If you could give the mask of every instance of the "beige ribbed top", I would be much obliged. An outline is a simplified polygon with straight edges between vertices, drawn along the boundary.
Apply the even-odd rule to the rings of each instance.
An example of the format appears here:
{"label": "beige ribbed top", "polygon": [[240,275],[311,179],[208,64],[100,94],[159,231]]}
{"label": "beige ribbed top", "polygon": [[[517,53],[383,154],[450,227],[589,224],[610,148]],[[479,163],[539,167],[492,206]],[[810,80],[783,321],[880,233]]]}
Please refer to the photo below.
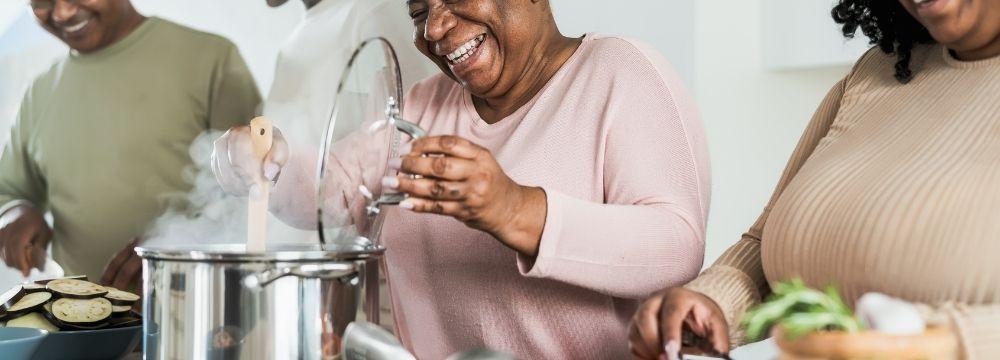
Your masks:
{"label": "beige ribbed top", "polygon": [[[958,329],[967,358],[994,358],[1000,355],[1000,57],[972,62],[959,62],[942,46],[925,46],[914,51],[915,78],[908,84],[900,84],[892,78],[895,57],[873,49],[856,64],[852,72],[832,89],[818,109],[798,145],[766,209],[746,235],[687,287],[703,292],[720,304],[731,324],[736,324],[747,307],[755,304],[770,291],[768,283],[800,276],[811,286],[837,285],[850,304],[867,291],[878,291],[924,305],[936,315],[947,315]],[[742,334],[734,330],[731,335],[738,344]]]}

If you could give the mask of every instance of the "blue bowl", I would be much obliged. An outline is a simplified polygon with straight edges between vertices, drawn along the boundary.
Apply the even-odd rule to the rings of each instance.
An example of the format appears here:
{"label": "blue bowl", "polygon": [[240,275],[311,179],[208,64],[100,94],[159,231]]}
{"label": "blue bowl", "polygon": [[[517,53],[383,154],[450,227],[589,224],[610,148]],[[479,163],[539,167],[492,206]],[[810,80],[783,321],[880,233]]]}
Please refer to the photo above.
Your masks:
{"label": "blue bowl", "polygon": [[142,325],[129,327],[94,330],[82,330],[54,332],[48,334],[32,359],[37,360],[73,360],[120,359],[134,351],[141,340]]}
{"label": "blue bowl", "polygon": [[26,360],[31,359],[33,355],[48,333],[47,331],[41,329],[12,327],[12,328],[4,327],[0,329],[0,353],[4,359],[17,360]]}

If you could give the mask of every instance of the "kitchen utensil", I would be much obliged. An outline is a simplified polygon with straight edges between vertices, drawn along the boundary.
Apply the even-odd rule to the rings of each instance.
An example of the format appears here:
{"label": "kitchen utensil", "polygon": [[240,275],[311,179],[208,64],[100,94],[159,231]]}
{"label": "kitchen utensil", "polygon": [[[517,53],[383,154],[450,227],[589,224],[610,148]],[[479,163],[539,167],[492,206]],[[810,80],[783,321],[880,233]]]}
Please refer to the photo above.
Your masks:
{"label": "kitchen utensil", "polygon": [[259,251],[248,251],[247,244],[212,245],[202,244],[161,246],[145,245],[136,250],[143,260],[144,355],[146,359],[339,359],[347,325],[356,321],[378,324],[378,281],[379,261],[385,250],[376,243],[382,218],[379,207],[399,202],[380,190],[381,178],[389,174],[387,159],[397,156],[403,133],[413,138],[424,134],[419,127],[400,118],[402,93],[398,63],[391,45],[382,38],[364,41],[354,53],[341,79],[319,155],[317,180],[319,244],[295,244],[283,241]]}
{"label": "kitchen utensil", "polygon": [[[331,115],[320,151],[317,175],[317,197],[320,201],[317,219],[321,244],[353,239],[359,236],[372,240],[377,246],[383,218],[379,216],[381,206],[395,205],[405,199],[405,195],[393,192],[383,192],[380,185],[382,177],[393,174],[387,167],[388,160],[397,157],[404,135],[411,140],[426,136],[426,132],[417,125],[402,118],[403,98],[401,75],[393,46],[385,38],[372,38],[363,42],[354,52],[341,78]],[[345,208],[342,201],[329,201],[342,197],[351,204]],[[352,172],[349,181],[345,181],[344,168]]]}
{"label": "kitchen utensil", "polygon": [[247,253],[238,245],[207,245],[180,250],[146,247],[136,249],[144,263],[144,304],[145,332],[144,355],[149,359],[326,359],[338,356],[341,340],[348,324],[358,320],[377,322],[378,306],[377,280],[378,261],[383,249],[362,247],[334,249],[323,249],[316,245],[281,244],[272,246],[264,253]]}
{"label": "kitchen utensil", "polygon": [[26,360],[30,359],[36,350],[48,333],[44,330],[31,328],[14,328],[0,327],[0,353],[4,359],[17,360]]}
{"label": "kitchen utensil", "polygon": [[348,325],[344,335],[342,353],[345,360],[413,360],[416,358],[406,350],[392,334],[377,325],[369,323],[356,322]]}
{"label": "kitchen utensil", "polygon": [[[259,175],[256,184],[257,191],[253,191],[248,198],[248,229],[247,252],[264,252],[266,240],[268,206],[270,195],[271,181]],[[251,141],[255,158],[263,162],[272,145],[273,138],[272,134],[273,128],[270,121],[263,117],[258,117],[250,121],[250,129]]]}

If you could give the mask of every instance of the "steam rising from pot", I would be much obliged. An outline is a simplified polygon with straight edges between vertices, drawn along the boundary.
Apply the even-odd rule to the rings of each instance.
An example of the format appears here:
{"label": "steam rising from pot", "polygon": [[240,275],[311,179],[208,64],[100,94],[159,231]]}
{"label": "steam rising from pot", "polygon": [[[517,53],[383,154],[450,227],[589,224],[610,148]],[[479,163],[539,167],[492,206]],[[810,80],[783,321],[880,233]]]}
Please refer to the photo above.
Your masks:
{"label": "steam rising from pot", "polygon": [[[212,245],[225,245],[227,249],[239,251],[245,248],[247,236],[247,202],[245,197],[229,195],[221,187],[212,171],[211,160],[215,140],[222,136],[225,132],[214,130],[201,133],[192,143],[188,151],[193,164],[183,170],[183,179],[192,186],[189,192],[180,192],[163,195],[167,208],[146,233],[142,246],[162,248],[189,249]],[[278,243],[287,244],[318,244],[318,237],[315,231],[315,201],[313,196],[315,187],[315,149],[307,146],[297,146],[293,151],[293,158],[286,166],[276,187],[276,191],[284,191],[285,195],[272,202],[271,212],[283,215],[283,219],[292,220],[290,225],[272,215],[268,219],[268,246]],[[325,202],[328,209],[344,209],[339,211],[331,211],[324,222],[342,228],[328,233],[334,242],[353,244],[357,233],[345,207],[360,209],[365,205],[363,197],[352,197],[348,201],[340,191],[334,191]],[[360,146],[355,142],[347,141],[338,148]]]}
{"label": "steam rising from pot", "polygon": [[[282,132],[289,146],[290,158],[282,169],[272,193],[267,237],[268,245],[279,243],[318,244],[318,237],[315,231],[295,229],[316,229],[317,205],[322,205],[326,238],[328,242],[353,244],[358,234],[369,234],[372,225],[365,211],[369,200],[379,198],[381,191],[380,179],[384,176],[388,157],[397,156],[395,147],[388,144],[399,141],[393,127],[370,127],[388,116],[387,99],[398,97],[394,73],[387,72],[386,54],[381,47],[370,46],[358,56],[357,66],[346,75],[336,99],[337,111],[335,126],[330,133],[326,133],[327,120],[331,120],[328,113],[284,108],[279,101],[263,112]],[[222,135],[222,131],[208,131],[196,137],[189,150],[193,165],[182,174],[192,187],[191,192],[166,195],[167,209],[146,234],[144,246],[179,248],[209,245],[245,245],[247,237],[246,198],[226,194],[219,185],[212,171],[211,162],[214,141]],[[323,199],[316,199],[317,155],[326,136],[335,141],[325,155],[329,166],[324,172]],[[367,197],[358,190],[362,185],[369,193]]]}
{"label": "steam rising from pot", "polygon": [[224,132],[213,130],[200,134],[193,142],[189,149],[193,165],[184,170],[183,178],[193,186],[189,193],[175,193],[165,195],[167,206],[165,213],[157,219],[146,235],[143,245],[147,246],[181,248],[194,245],[221,244],[245,244],[246,236],[246,199],[226,194],[219,185],[211,169],[211,157],[214,140],[221,136]]}

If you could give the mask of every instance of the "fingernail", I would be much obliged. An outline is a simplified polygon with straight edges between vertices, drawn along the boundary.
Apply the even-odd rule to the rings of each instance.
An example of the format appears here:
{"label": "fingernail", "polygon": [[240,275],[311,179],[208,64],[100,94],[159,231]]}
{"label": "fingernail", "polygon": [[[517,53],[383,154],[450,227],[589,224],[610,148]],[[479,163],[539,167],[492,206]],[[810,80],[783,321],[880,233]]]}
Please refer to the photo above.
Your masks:
{"label": "fingernail", "polygon": [[393,176],[385,176],[387,177],[383,177],[381,182],[383,187],[388,189],[395,190],[399,187],[399,180],[397,177]]}
{"label": "fingernail", "polygon": [[675,340],[670,340],[664,347],[664,351],[667,357],[667,360],[680,360],[680,353],[679,355],[680,348],[680,344]]}
{"label": "fingernail", "polygon": [[249,189],[249,197],[252,199],[256,199],[260,197],[261,195],[261,189],[259,185],[257,184],[253,184]]}
{"label": "fingernail", "polygon": [[400,156],[404,156],[412,152],[412,143],[408,143],[404,144],[400,147],[398,152]]}
{"label": "fingernail", "polygon": [[414,209],[415,205],[410,199],[406,199],[399,203],[399,207],[405,209],[410,210]]}
{"label": "fingernail", "polygon": [[393,158],[388,160],[388,167],[394,170],[398,170],[401,168],[402,160],[403,159],[397,158]]}
{"label": "fingernail", "polygon": [[274,181],[280,169],[280,168],[277,164],[273,163],[269,163],[265,165],[264,170],[264,174],[267,179],[271,181]]}

